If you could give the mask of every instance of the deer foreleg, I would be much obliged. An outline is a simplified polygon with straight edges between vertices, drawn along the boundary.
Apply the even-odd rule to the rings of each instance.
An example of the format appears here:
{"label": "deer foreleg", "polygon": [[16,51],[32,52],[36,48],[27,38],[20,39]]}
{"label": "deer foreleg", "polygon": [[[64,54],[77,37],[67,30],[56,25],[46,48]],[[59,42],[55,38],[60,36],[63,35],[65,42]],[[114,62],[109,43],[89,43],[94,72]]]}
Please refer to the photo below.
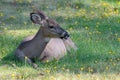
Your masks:
{"label": "deer foreleg", "polygon": [[20,61],[24,62],[25,61],[29,64],[33,66],[33,68],[37,68],[38,67],[37,64],[34,63],[34,59],[31,59],[24,55],[24,53],[20,50],[16,50],[15,55]]}

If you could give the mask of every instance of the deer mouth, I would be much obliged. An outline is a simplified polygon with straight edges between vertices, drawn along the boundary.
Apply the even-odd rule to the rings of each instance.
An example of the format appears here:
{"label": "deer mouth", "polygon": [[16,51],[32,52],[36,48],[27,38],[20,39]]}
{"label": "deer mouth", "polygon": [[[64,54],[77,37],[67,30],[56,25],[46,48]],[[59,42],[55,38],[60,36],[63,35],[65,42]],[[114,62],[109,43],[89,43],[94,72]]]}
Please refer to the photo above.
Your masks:
{"label": "deer mouth", "polygon": [[60,38],[62,39],[66,39],[71,36],[66,32],[62,33],[62,34]]}

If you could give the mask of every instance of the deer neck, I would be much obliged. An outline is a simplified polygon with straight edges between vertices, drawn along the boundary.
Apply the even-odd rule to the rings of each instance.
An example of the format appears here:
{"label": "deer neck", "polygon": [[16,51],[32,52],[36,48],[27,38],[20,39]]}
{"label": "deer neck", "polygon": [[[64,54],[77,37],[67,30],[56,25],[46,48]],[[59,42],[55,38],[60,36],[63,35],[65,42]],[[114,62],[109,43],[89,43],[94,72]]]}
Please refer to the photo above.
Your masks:
{"label": "deer neck", "polygon": [[50,38],[45,36],[44,33],[44,31],[45,33],[44,28],[41,27],[35,36],[33,40],[38,41],[40,44],[41,41],[45,43],[48,43],[50,40]]}

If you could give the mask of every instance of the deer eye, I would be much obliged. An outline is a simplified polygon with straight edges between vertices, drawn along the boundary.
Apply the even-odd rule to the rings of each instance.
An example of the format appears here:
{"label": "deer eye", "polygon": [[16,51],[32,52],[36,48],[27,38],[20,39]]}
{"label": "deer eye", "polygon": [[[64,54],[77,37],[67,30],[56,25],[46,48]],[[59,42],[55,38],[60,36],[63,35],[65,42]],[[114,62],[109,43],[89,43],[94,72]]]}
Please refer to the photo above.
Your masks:
{"label": "deer eye", "polygon": [[50,28],[54,28],[54,26],[49,26]]}

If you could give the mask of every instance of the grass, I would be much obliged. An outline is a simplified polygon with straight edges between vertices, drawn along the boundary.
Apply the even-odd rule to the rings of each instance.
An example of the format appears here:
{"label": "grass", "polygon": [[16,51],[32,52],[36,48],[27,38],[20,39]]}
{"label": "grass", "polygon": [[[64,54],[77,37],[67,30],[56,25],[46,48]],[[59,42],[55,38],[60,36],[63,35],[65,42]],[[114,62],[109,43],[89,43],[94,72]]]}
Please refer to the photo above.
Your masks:
{"label": "grass", "polygon": [[[25,80],[78,80],[119,80],[120,78],[120,26],[119,28],[120,22],[120,8],[119,4],[120,4],[119,0],[86,0],[88,1],[82,0],[65,0],[67,1],[59,0],[51,0],[51,2],[48,1],[50,0],[40,0],[42,1],[34,0],[17,0],[13,4],[13,0],[1,0],[0,3],[0,79],[5,80],[17,80],[15,79]],[[34,69],[30,66],[28,64],[19,62],[13,55],[14,51],[19,44],[23,38],[29,35],[35,34],[39,28],[39,26],[32,24],[29,18],[29,13],[32,12],[31,5],[31,3],[39,7],[39,9],[43,10],[48,16],[56,20],[65,29],[70,33],[73,40],[76,44],[78,48],[77,52],[72,51],[69,53],[64,57],[58,61],[55,61],[44,63],[37,61],[37,64],[39,64],[39,70]],[[42,73],[46,74],[44,75],[40,74]]]}

